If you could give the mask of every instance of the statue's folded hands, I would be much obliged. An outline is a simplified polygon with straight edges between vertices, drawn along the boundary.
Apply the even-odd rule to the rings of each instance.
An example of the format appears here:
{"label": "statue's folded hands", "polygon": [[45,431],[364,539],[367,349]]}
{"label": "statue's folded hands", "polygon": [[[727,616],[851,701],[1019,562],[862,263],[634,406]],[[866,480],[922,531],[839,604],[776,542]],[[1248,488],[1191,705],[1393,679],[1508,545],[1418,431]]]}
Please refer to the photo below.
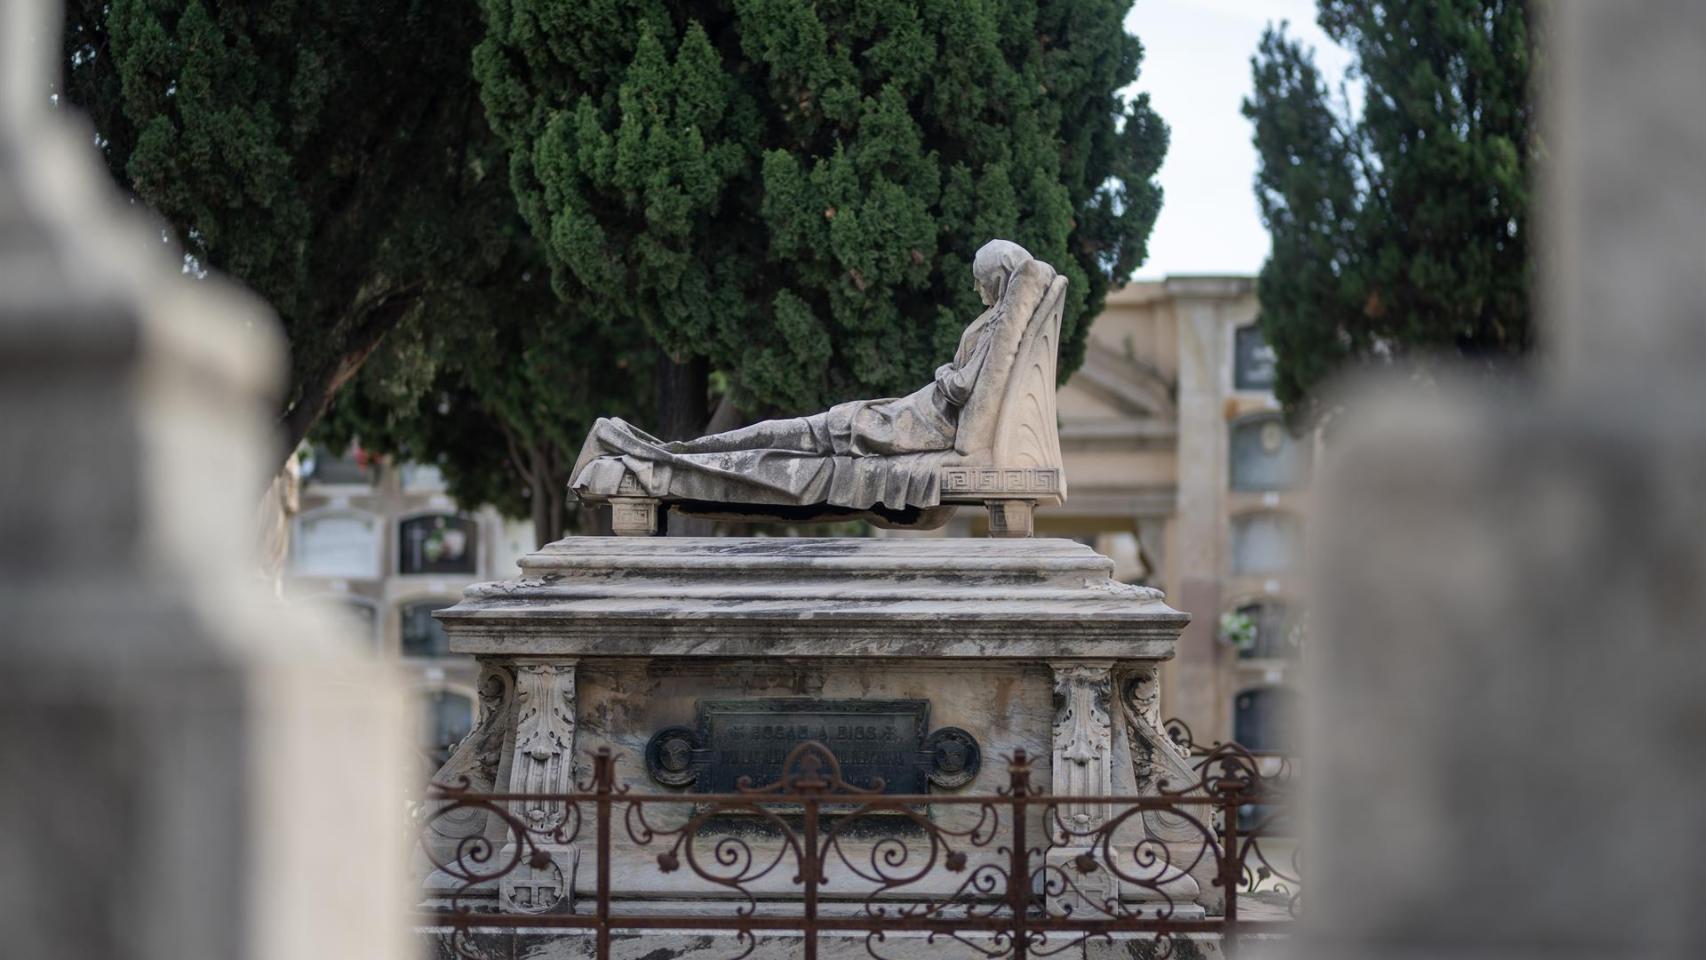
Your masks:
{"label": "statue's folded hands", "polygon": [[882,525],[929,527],[945,523],[953,502],[1003,502],[1001,512],[991,503],[992,529],[1018,516],[1006,501],[1022,506],[1022,533],[1028,533],[1029,508],[1039,501],[1057,502],[1065,496],[1054,417],[1054,368],[1065,279],[1017,245],[996,239],[980,249],[973,265],[974,280],[988,309],[966,328],[952,361],[939,367],[932,382],[905,397],[845,402],[813,416],[774,420],[686,441],[662,441],[616,418],[599,419],[589,434],[573,473],[570,490],[583,501],[610,501],[617,510],[618,533],[652,533],[659,504],[698,514],[802,521],[865,516]]}

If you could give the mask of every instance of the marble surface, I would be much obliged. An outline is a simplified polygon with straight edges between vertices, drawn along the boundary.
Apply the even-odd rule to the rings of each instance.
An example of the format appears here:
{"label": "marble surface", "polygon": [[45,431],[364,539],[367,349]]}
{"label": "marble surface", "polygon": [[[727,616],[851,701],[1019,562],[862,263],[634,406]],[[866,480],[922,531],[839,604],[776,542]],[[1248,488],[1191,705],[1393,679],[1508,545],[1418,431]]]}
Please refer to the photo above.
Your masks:
{"label": "marble surface", "polygon": [[974,281],[987,310],[969,323],[950,362],[939,367],[932,381],[905,397],[844,402],[813,416],[773,420],[690,440],[664,441],[614,417],[597,419],[576,462],[570,486],[573,497],[614,503],[613,527],[620,536],[651,533],[659,503],[680,503],[688,511],[737,512],[757,519],[783,507],[780,518],[801,519],[800,509],[861,512],[886,525],[936,527],[947,518],[941,503],[1020,500],[1023,520],[1037,502],[1058,503],[1065,495],[1055,413],[1056,369],[1066,279],[1015,243],[997,239],[982,246],[973,262]]}
{"label": "marble surface", "polygon": [[1166,659],[1189,616],[1168,606],[1158,591],[1112,581],[1112,562],[1086,546],[1063,539],[709,538],[622,538],[572,537],[550,544],[521,561],[521,578],[471,586],[460,604],[439,612],[455,652],[520,656],[710,656]]}
{"label": "marble surface", "polygon": [[[1065,794],[1150,793],[1164,757],[1127,727],[1126,712],[1153,713],[1154,668],[1170,655],[1187,618],[1153,590],[1114,582],[1111,561],[1073,540],[567,538],[528,556],[515,580],[472,586],[458,606],[440,612],[454,651],[475,654],[482,662],[481,720],[440,773],[437,781],[534,791],[543,783],[586,782],[591,752],[611,748],[620,789],[683,794],[682,817],[692,808],[693,794],[651,781],[643,762],[647,742],[659,729],[695,726],[700,701],[715,699],[921,700],[928,703],[928,730],[959,726],[978,740],[985,762],[974,780],[947,794],[992,795],[1008,784],[1006,761],[1021,749],[1033,760],[1033,785]],[[612,851],[612,885],[621,897],[705,898],[715,892],[684,872],[659,874],[654,851],[620,845]],[[1163,877],[1167,896],[1214,910],[1219,900],[1203,875]],[[583,900],[592,890],[587,849],[569,880],[546,884],[552,897]],[[830,900],[862,896],[869,885],[832,863]],[[968,829],[976,807],[939,804],[929,816],[946,829]],[[914,895],[942,896],[964,877],[938,869],[909,888]],[[786,898],[799,892],[788,876],[778,875],[753,884],[754,892]],[[460,834],[493,826],[449,825],[442,841],[452,846]],[[1093,826],[1106,811],[1084,804],[1083,826]],[[559,813],[542,807],[528,818],[551,825]],[[1143,900],[1156,894],[1135,885],[1118,896]],[[847,840],[856,858],[870,855],[866,840]]]}

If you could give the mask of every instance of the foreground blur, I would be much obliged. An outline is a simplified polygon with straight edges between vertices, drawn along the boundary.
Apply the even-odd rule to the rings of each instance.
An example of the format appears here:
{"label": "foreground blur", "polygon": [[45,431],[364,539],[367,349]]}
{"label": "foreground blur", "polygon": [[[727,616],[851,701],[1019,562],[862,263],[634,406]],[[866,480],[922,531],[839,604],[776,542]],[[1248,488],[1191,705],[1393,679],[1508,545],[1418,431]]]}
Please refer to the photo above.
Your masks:
{"label": "foreground blur", "polygon": [[0,603],[7,611],[0,663],[0,915],[7,956],[197,958],[332,956],[383,958],[401,954],[401,703],[388,670],[359,653],[337,623],[280,608],[257,574],[253,514],[271,458],[267,416],[278,381],[280,343],[264,305],[224,282],[188,280],[152,225],[120,200],[84,126],[45,102],[48,55],[57,49],[56,5],[7,0],[0,13],[0,450]]}
{"label": "foreground blur", "polygon": [[1690,0],[1640,3],[1579,2],[1555,5],[1546,110],[1542,344],[1548,357],[1530,392],[1492,396],[1448,382],[1415,399],[1382,384],[1364,384],[1366,413],[1330,455],[1323,480],[1316,580],[1318,625],[1305,738],[1311,773],[1311,931],[1300,957],[1699,956],[1706,952],[1706,918],[1690,901],[1706,884],[1699,756],[1706,736],[1706,544],[1706,377],[1706,263],[1706,75],[1706,7]]}

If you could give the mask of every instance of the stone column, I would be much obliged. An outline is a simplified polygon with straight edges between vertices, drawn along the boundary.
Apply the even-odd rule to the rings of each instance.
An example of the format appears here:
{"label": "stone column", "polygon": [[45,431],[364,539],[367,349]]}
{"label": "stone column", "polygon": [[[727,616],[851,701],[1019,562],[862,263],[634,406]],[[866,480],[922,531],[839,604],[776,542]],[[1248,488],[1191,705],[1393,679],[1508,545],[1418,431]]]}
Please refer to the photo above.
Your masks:
{"label": "stone column", "polygon": [[1228,351],[1215,301],[1204,297],[1193,281],[1176,279],[1166,285],[1176,301],[1179,360],[1178,387],[1177,495],[1168,569],[1172,578],[1165,586],[1174,603],[1195,615],[1180,637],[1177,657],[1167,669],[1174,679],[1168,707],[1170,715],[1184,719],[1204,740],[1229,739],[1219,668],[1218,621],[1222,606],[1221,580],[1226,561],[1223,545],[1230,539],[1221,516],[1226,479],[1227,431],[1221,381]]}
{"label": "stone column", "polygon": [[1532,389],[1491,392],[1453,381],[1431,396],[1354,397],[1358,420],[1329,449],[1318,543],[1316,629],[1311,639],[1305,739],[1309,791],[1308,935],[1294,954],[1314,960],[1440,957],[1695,957],[1706,955],[1706,916],[1696,902],[1706,883],[1706,770],[1698,761],[1706,733],[1706,423],[1706,113],[1706,6],[1693,0],[1633,3],[1555,3],[1544,42],[1545,148],[1543,274],[1542,374]]}
{"label": "stone column", "polygon": [[213,960],[300,957],[400,958],[407,894],[403,873],[403,771],[407,756],[399,689],[389,669],[364,655],[338,622],[281,607],[260,581],[252,518],[281,455],[270,425],[277,417],[283,343],[264,304],[218,277],[190,280],[152,222],[116,193],[85,124],[49,103],[49,61],[60,54],[54,6],[21,0],[0,5],[0,605],[5,621],[0,659],[0,921],[7,956]]}

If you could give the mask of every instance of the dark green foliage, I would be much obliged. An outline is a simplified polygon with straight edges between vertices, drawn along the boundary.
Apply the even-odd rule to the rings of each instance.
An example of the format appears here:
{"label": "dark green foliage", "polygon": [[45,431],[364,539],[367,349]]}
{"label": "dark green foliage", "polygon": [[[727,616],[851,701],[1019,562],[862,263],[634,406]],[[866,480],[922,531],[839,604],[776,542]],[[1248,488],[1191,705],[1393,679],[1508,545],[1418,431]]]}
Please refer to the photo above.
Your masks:
{"label": "dark green foliage", "polygon": [[291,345],[291,388],[281,416],[292,447],[341,399],[319,436],[440,465],[459,500],[533,514],[544,537],[561,529],[561,490],[592,413],[649,418],[633,399],[652,387],[656,347],[690,364],[715,367],[711,381],[751,412],[816,407],[850,395],[909,390],[925,382],[976,310],[968,259],[982,239],[1009,235],[1065,269],[1074,282],[1063,371],[1076,366],[1088,317],[1110,283],[1138,265],[1161,197],[1153,181],[1166,131],[1143,100],[1125,106],[1115,92],[1133,79],[1142,48],[1119,29],[1128,2],[875,2],[801,4],[779,0],[696,3],[593,0],[485,4],[352,0],[71,0],[67,18],[65,99],[92,115],[114,174],[166,220],[195,263],[229,273],[267,298],[279,312]]}
{"label": "dark green foliage", "polygon": [[468,506],[491,502],[512,515],[534,514],[541,536],[560,534],[567,473],[593,412],[635,413],[626,399],[649,387],[649,375],[631,376],[623,342],[596,330],[550,291],[547,269],[508,188],[507,151],[487,126],[468,62],[481,31],[478,10],[470,4],[373,0],[300,0],[237,4],[96,1],[71,4],[66,28],[66,99],[92,115],[114,174],[164,217],[196,262],[229,273],[266,297],[280,314],[291,348],[291,382],[282,418],[292,448],[311,429],[336,447],[358,435],[363,447],[441,466],[457,499]]}
{"label": "dark green foliage", "polygon": [[1064,269],[1072,282],[1061,368],[1064,376],[1081,362],[1085,325],[1113,280],[1122,280],[1141,260],[1161,196],[1154,180],[1167,134],[1143,97],[1127,105],[1115,93],[1134,79],[1142,47],[1120,28],[1130,0],[823,0],[810,4],[789,0],[481,0],[488,30],[473,59],[491,125],[510,147],[510,177],[522,212],[545,248],[558,294],[608,329],[640,329],[676,361],[706,358],[743,411],[804,411],[853,396],[910,391],[926,381],[979,309],[969,277],[970,255],[986,239],[1009,236]]}
{"label": "dark green foliage", "polygon": [[[516,221],[500,151],[495,151],[467,65],[479,18],[470,5],[419,0],[280,0],[223,4],[204,0],[73,0],[67,11],[65,97],[92,117],[114,174],[167,221],[194,262],[228,273],[265,297],[278,312],[290,345],[290,382],[281,418],[292,450],[389,331],[407,322],[423,330],[451,320],[470,290],[494,282],[509,254]],[[419,346],[399,343],[395,349],[419,354]]]}
{"label": "dark green foliage", "polygon": [[[428,363],[419,363],[387,351],[377,355],[328,416],[319,434],[337,447],[357,439],[366,450],[441,467],[452,495],[461,505],[493,504],[506,515],[532,518],[538,544],[557,539],[575,518],[565,513],[565,494],[573,461],[595,415],[642,416],[635,398],[649,396],[651,355],[641,334],[622,340],[599,332],[554,296],[542,263],[529,241],[522,239],[493,288],[456,302],[457,321],[436,326],[409,340],[427,344]],[[425,370],[430,380],[411,385],[409,372]]]}
{"label": "dark green foliage", "polygon": [[1533,25],[1526,0],[1319,0],[1319,22],[1327,34],[1354,54],[1356,75],[1366,87],[1362,116],[1350,119],[1330,94],[1309,52],[1280,28],[1269,28],[1253,61],[1254,91],[1243,110],[1253,120],[1260,165],[1256,193],[1274,244],[1258,282],[1263,330],[1278,355],[1277,394],[1295,420],[1308,420],[1321,413],[1316,386],[1347,362],[1358,359],[1410,364],[1441,353],[1466,358],[1497,371],[1531,347],[1530,163],[1536,150],[1529,83],[1534,64]]}

